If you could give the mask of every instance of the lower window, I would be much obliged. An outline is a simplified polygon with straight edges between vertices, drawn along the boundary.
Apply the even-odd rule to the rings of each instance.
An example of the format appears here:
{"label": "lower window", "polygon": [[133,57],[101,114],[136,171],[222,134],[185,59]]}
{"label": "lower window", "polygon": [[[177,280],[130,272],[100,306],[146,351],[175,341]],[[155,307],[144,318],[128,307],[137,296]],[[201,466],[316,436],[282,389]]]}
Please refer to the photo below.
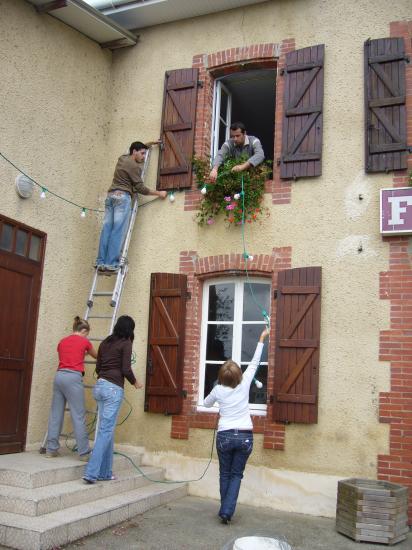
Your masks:
{"label": "lower window", "polygon": [[[203,295],[203,309],[200,363],[199,406],[203,403],[204,398],[208,395],[216,383],[219,368],[227,359],[232,359],[241,366],[243,372],[246,369],[253,356],[259,336],[265,326],[265,322],[262,311],[270,312],[271,285],[266,279],[250,278],[221,279],[211,280],[204,284]],[[266,410],[267,394],[267,345],[265,345],[260,364],[255,378],[264,386],[260,389],[252,382],[249,399],[251,410]]]}

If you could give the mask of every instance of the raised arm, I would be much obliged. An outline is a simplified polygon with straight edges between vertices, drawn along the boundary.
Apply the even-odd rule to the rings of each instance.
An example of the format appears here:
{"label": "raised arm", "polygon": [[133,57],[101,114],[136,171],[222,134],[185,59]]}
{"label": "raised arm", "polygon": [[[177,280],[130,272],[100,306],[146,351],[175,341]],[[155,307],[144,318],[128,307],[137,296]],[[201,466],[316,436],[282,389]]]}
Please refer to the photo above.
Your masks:
{"label": "raised arm", "polygon": [[253,357],[247,368],[243,374],[242,380],[246,382],[246,383],[250,385],[253,379],[259,364],[263,350],[264,342],[269,334],[268,328],[265,328],[262,332],[259,338],[255,352]]}

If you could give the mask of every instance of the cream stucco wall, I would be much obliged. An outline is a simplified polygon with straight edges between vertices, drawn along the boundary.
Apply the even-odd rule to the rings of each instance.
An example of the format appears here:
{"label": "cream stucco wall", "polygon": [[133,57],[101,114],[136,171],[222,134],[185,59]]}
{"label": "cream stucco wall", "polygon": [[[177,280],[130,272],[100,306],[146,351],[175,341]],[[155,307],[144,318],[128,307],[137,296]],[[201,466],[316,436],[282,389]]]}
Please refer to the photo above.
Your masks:
{"label": "cream stucco wall", "polygon": [[[163,75],[166,70],[191,66],[192,56],[255,43],[280,42],[286,38],[296,38],[296,48],[325,43],[325,83],[323,177],[294,182],[291,205],[271,206],[271,216],[262,224],[247,229],[248,251],[267,254],[275,246],[292,246],[292,266],[322,265],[323,273],[319,423],[311,426],[293,425],[286,428],[285,452],[265,450],[257,443],[250,463],[271,468],[284,468],[328,475],[376,476],[377,453],[386,453],[388,441],[387,426],[378,423],[378,393],[389,388],[388,366],[378,361],[379,330],[388,326],[388,304],[378,299],[378,273],[388,268],[387,248],[379,234],[379,188],[392,185],[390,175],[365,175],[363,155],[363,40],[389,36],[389,22],[410,17],[410,4],[407,0],[391,5],[383,0],[372,2],[274,1],[247,8],[141,30],[138,48],[115,52],[113,74],[117,109],[112,120],[111,149],[120,150],[124,135],[153,139],[159,134],[163,89]],[[137,238],[129,257],[134,268],[128,283],[129,308],[136,316],[140,328],[137,345],[138,363],[143,371],[146,356],[147,292],[150,271],[177,271],[179,250],[195,250],[202,256],[242,251],[239,231],[219,225],[200,230],[192,221],[193,213],[183,211],[183,196],[178,195],[174,205],[160,204],[141,213]],[[189,441],[170,440],[170,419],[135,411],[136,423],[125,424],[120,431],[122,440],[141,445],[157,453],[175,452],[190,456],[207,457],[211,432],[191,429]],[[153,237],[153,215],[167,230]],[[143,397],[134,400],[136,408],[141,410]],[[139,298],[133,297],[132,287],[139,288]],[[360,242],[364,251],[357,252]]]}
{"label": "cream stucco wall", "polygon": [[[110,53],[77,32],[47,15],[39,16],[33,7],[22,0],[0,0],[0,70],[2,81],[0,89],[0,151],[45,187],[77,203],[91,207],[102,206],[106,188],[113,168],[108,150],[109,125],[112,109],[110,76],[112,57]],[[83,315],[100,221],[96,215],[88,215],[84,220],[80,218],[80,210],[51,197],[41,200],[37,189],[31,199],[20,199],[15,191],[14,183],[17,172],[0,158],[1,213],[47,233],[47,243],[41,297],[28,426],[28,443],[42,439],[45,431],[53,377],[56,366],[56,345],[59,339],[70,331],[74,314]]]}
{"label": "cream stucco wall", "polygon": [[[322,265],[323,275],[319,417],[318,425],[287,425],[285,451],[264,450],[258,435],[250,464],[261,471],[264,486],[285,470],[302,472],[298,482],[303,496],[314,479],[322,479],[330,502],[336,476],[376,476],[377,453],[386,453],[388,440],[387,426],[378,423],[378,393],[389,389],[388,365],[378,362],[379,331],[389,325],[388,304],[378,299],[378,273],[388,268],[388,251],[379,234],[379,188],[391,185],[391,175],[364,175],[363,163],[363,40],[388,36],[390,21],[410,18],[410,0],[388,1],[275,0],[247,8],[141,30],[139,45],[113,53],[113,58],[90,41],[48,17],[39,17],[25,2],[0,2],[3,32],[0,62],[6,66],[6,86],[2,86],[1,148],[37,178],[68,197],[92,205],[100,204],[116,158],[133,139],[151,140],[159,136],[165,70],[192,66],[192,56],[244,45],[295,38],[297,48],[326,43],[323,157],[323,176],[292,183],[292,204],[274,206],[265,198],[272,215],[260,225],[248,228],[246,237],[250,253],[268,254],[273,247],[292,246],[292,267]],[[45,405],[50,399],[51,363],[57,339],[69,328],[71,317],[82,309],[87,290],[98,234],[97,216],[80,221],[77,211],[48,199],[44,204],[37,195],[27,202],[17,198],[12,188],[15,172],[1,164],[2,212],[49,233],[40,313],[29,427],[29,442],[38,441],[47,416]],[[137,375],[144,380],[150,273],[157,271],[178,272],[179,250],[196,250],[200,256],[242,252],[240,233],[236,228],[226,229],[222,223],[201,230],[193,221],[193,212],[183,211],[184,194],[177,194],[175,204],[158,201],[140,210],[129,257],[131,267],[121,309],[136,318]],[[189,441],[170,439],[170,418],[143,412],[143,393],[129,388],[126,394],[134,409],[128,421],[118,429],[118,441],[147,448],[149,461],[167,464],[172,452],[177,468],[173,477],[183,477],[193,456],[203,464],[208,456],[211,430],[191,430]],[[148,185],[155,186],[155,161],[149,172]]]}

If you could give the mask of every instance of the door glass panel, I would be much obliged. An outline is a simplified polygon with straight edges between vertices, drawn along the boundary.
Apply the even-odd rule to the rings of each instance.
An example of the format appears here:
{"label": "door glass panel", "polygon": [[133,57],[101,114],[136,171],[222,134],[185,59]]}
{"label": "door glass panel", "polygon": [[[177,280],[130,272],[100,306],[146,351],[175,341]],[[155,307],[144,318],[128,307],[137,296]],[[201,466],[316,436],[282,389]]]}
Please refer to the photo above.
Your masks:
{"label": "door glass panel", "polygon": [[9,224],[3,223],[2,228],[0,240],[0,248],[4,250],[11,251],[12,247],[13,231],[13,226]]}
{"label": "door glass panel", "polygon": [[27,241],[28,237],[28,233],[27,232],[20,229],[18,229],[17,232],[16,240],[15,253],[19,255],[25,256],[26,254]]}
{"label": "door glass panel", "polygon": [[33,260],[38,261],[40,256],[40,249],[41,241],[40,237],[37,236],[32,234],[31,237],[30,243],[29,258]]}
{"label": "door glass panel", "polygon": [[268,284],[249,283],[244,285],[243,314],[243,321],[260,321],[262,318],[261,307],[270,315],[270,285]]}
{"label": "door glass panel", "polygon": [[223,284],[211,285],[209,288],[209,306],[208,321],[233,321],[234,315],[234,297],[235,287],[234,283]]}
{"label": "door glass panel", "polygon": [[233,329],[232,325],[209,325],[208,328],[206,351],[206,361],[225,361],[231,357],[232,351],[232,341]]}
{"label": "door glass panel", "polygon": [[[242,328],[242,339],[241,362],[250,362],[253,357],[259,337],[265,326],[264,324],[260,325],[252,324],[254,325],[244,324]],[[263,362],[267,362],[267,349],[268,347],[265,343],[263,350],[261,361]]]}

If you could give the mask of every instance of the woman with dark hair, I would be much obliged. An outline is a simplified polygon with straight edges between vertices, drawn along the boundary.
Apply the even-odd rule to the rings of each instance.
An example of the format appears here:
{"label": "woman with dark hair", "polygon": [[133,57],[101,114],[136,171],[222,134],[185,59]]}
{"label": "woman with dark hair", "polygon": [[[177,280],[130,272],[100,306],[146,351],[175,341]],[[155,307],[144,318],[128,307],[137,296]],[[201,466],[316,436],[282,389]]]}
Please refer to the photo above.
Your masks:
{"label": "woman with dark hair", "polygon": [[98,406],[98,423],[95,444],[89,461],[86,467],[83,479],[88,483],[94,483],[98,480],[107,480],[116,479],[112,472],[114,439],[114,434],[118,413],[124,397],[124,381],[125,377],[137,390],[143,387],[136,379],[131,368],[132,343],[134,339],[135,322],[130,316],[121,316],[117,321],[112,333],[100,344],[97,357],[96,370],[99,379],[93,389],[93,394]]}

